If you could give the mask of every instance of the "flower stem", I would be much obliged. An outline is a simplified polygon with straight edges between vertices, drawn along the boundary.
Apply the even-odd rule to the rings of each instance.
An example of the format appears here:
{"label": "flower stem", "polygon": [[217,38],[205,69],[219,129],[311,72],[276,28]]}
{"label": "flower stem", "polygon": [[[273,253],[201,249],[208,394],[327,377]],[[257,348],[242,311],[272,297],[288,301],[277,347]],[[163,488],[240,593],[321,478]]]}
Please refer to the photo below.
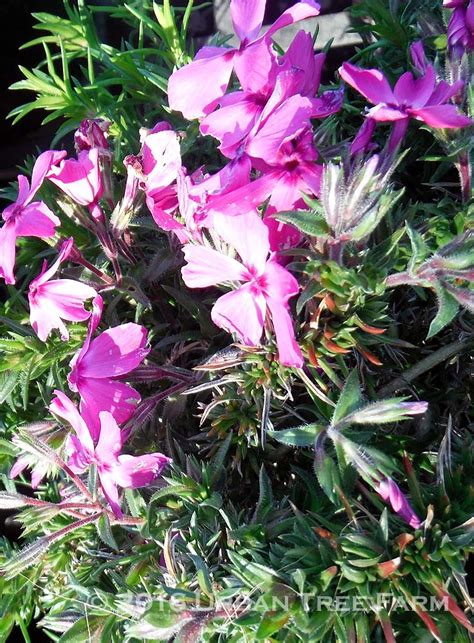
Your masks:
{"label": "flower stem", "polygon": [[461,195],[463,203],[467,203],[471,197],[471,166],[469,158],[469,152],[465,150],[459,153],[457,166],[460,178],[461,191]]}

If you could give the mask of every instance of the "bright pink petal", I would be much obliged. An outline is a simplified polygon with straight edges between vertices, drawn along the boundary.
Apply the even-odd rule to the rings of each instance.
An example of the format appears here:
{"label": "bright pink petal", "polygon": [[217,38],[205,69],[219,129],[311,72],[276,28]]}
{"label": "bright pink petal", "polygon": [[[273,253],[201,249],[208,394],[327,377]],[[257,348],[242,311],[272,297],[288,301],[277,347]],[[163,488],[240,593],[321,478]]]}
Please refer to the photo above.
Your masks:
{"label": "bright pink petal", "polygon": [[418,109],[408,110],[410,114],[418,120],[421,120],[431,127],[436,128],[454,128],[467,127],[473,125],[473,120],[466,116],[458,112],[456,106],[447,104],[445,105],[441,105],[429,106]]}
{"label": "bright pink petal", "polygon": [[55,231],[55,227],[60,225],[60,219],[42,202],[33,202],[23,208],[21,212],[16,219],[15,223],[17,236],[28,236],[46,238],[54,237]]}
{"label": "bright pink petal", "polygon": [[34,165],[32,173],[31,186],[27,199],[27,203],[29,203],[41,186],[47,174],[50,170],[52,166],[57,164],[68,155],[66,151],[48,150],[39,155]]}
{"label": "bright pink petal", "polygon": [[98,467],[99,478],[102,490],[106,499],[111,507],[114,514],[117,518],[121,518],[123,514],[120,507],[119,498],[116,482],[114,478],[114,470],[110,471],[101,467]]}
{"label": "bright pink petal", "polygon": [[399,121],[407,118],[408,110],[389,107],[380,104],[370,109],[367,115],[369,118],[379,122],[394,121]]}
{"label": "bright pink petal", "polygon": [[312,0],[301,0],[284,12],[268,30],[265,34],[266,38],[270,37],[279,30],[287,26],[306,19],[312,17],[319,15],[320,11],[320,5]]}
{"label": "bright pink petal", "polygon": [[21,206],[26,205],[28,197],[30,197],[30,187],[29,182],[27,177],[23,175],[18,175],[17,180],[18,178],[18,193],[16,201],[10,208],[14,208],[20,205]]}
{"label": "bright pink petal", "polygon": [[218,298],[211,312],[211,317],[215,324],[230,333],[236,333],[241,341],[249,345],[255,345],[259,343],[262,335],[266,309],[265,297],[260,293],[254,292],[250,283],[248,283],[236,290],[230,292]]}
{"label": "bright pink petal", "polygon": [[267,298],[267,303],[270,310],[273,324],[275,332],[278,350],[278,361],[285,365],[298,368],[302,368],[304,361],[301,351],[295,337],[293,323],[287,307],[281,301],[273,299]]}
{"label": "bright pink petal", "polygon": [[262,110],[262,105],[256,101],[256,97],[252,94],[247,94],[243,92],[235,92],[224,97],[221,103],[221,107],[217,110],[205,117],[201,124],[200,130],[203,135],[210,135],[217,139],[221,142],[220,148],[223,154],[229,158],[233,158],[235,155],[239,146],[246,135],[250,132]]}
{"label": "bright pink petal", "polygon": [[255,39],[258,35],[262,26],[265,10],[266,0],[232,0],[230,9],[234,30],[236,34],[241,41],[251,40]]}
{"label": "bright pink petal", "polygon": [[0,278],[4,278],[7,284],[15,284],[14,270],[16,253],[16,240],[17,236],[15,223],[7,221],[0,230]]}
{"label": "bright pink petal", "polygon": [[88,205],[92,204],[100,199],[103,193],[103,189],[99,159],[99,151],[96,147],[91,149],[79,152],[77,159],[64,159],[58,165],[52,166],[47,174],[47,178],[56,185],[75,202],[81,205]]}
{"label": "bright pink petal", "polygon": [[277,58],[270,45],[267,39],[263,38],[237,51],[234,60],[234,70],[244,91],[262,96],[268,95],[271,91],[278,73],[280,71],[277,62]]}
{"label": "bright pink petal", "polygon": [[106,378],[124,375],[136,368],[145,358],[148,354],[150,349],[146,347],[148,331],[142,326],[134,323],[127,323],[109,329],[103,332],[91,342],[90,346],[80,365],[80,378]]}
{"label": "bright pink petal", "polygon": [[229,50],[222,48],[205,48],[204,53],[201,49],[196,59],[173,73],[168,82],[168,99],[171,110],[182,112],[186,119],[190,120],[203,117],[214,109],[226,91],[232,71],[234,58],[234,50]]}
{"label": "bright pink petal", "polygon": [[93,451],[86,450],[79,439],[74,434],[69,434],[66,439],[65,444],[65,451],[67,455],[67,464],[74,473],[82,473],[89,467],[93,460]]}
{"label": "bright pink petal", "polygon": [[99,325],[103,309],[103,300],[100,295],[96,295],[92,302],[92,313],[89,321],[87,334],[82,347],[73,357],[70,363],[70,372],[68,376],[68,381],[69,387],[72,391],[77,392],[77,382],[80,366],[84,357],[88,352],[93,334]]}
{"label": "bright pink petal", "polygon": [[301,29],[296,35],[285,54],[281,59],[281,63],[283,67],[287,66],[291,69],[300,71],[302,74],[300,78],[300,84],[297,92],[304,96],[314,96],[318,90],[320,83],[322,68],[326,57],[325,53],[314,54],[314,49],[312,36]]}
{"label": "bright pink petal", "polygon": [[273,258],[267,262],[265,270],[266,285],[265,286],[265,295],[274,300],[286,304],[290,298],[299,293],[299,285],[296,279],[287,269],[282,266]]}
{"label": "bright pink petal", "polygon": [[190,244],[186,244],[183,249],[185,259],[187,263],[182,269],[182,276],[185,283],[189,288],[203,288],[213,286],[228,281],[242,281],[247,279],[247,272],[242,264],[236,260],[217,251],[211,248],[199,245]]}
{"label": "bright pink petal", "polygon": [[112,465],[119,455],[122,448],[122,435],[117,423],[113,416],[108,412],[99,412],[100,428],[100,435],[97,443],[95,449],[96,456],[99,461],[103,463]]}
{"label": "bright pink petal", "polygon": [[[40,275],[33,280],[30,284],[30,291],[32,285],[40,285],[46,282],[52,278],[58,269],[60,264],[67,259],[69,255],[74,244],[73,238],[71,237],[63,243],[61,247],[55,262],[51,265],[49,269],[45,269],[41,271]],[[44,269],[45,267],[46,262],[44,262],[43,267]]]}
{"label": "bright pink petal", "polygon": [[462,80],[457,81],[452,84],[447,83],[446,81],[442,80],[438,82],[433,93],[430,97],[428,101],[426,106],[430,106],[437,105],[445,103],[458,94],[463,89],[464,85],[464,81]]}
{"label": "bright pink petal", "polygon": [[359,68],[349,63],[345,62],[339,70],[342,79],[365,97],[370,102],[376,105],[380,103],[396,103],[396,99],[388,82],[384,75],[379,70],[373,69],[367,70]]}
{"label": "bright pink petal", "polygon": [[93,444],[91,436],[90,429],[74,404],[63,392],[56,390],[54,392],[55,396],[49,406],[50,412],[66,421],[74,430],[84,449],[89,453],[93,453]]}
{"label": "bright pink petal", "polygon": [[85,378],[78,381],[78,387],[81,398],[81,403],[80,405],[81,413],[87,424],[94,438],[98,439],[100,432],[100,422],[99,415],[101,411],[107,411],[112,414],[117,423],[121,424],[127,421],[134,413],[137,405],[141,398],[138,392],[130,386],[116,380],[101,378]]}
{"label": "bright pink petal", "polygon": [[313,108],[311,99],[297,95],[289,98],[273,112],[255,135],[250,140],[247,146],[246,150],[249,156],[259,158],[270,164],[276,160],[279,149],[285,139],[290,136],[294,136],[308,126]]}
{"label": "bright pink petal", "polygon": [[181,158],[179,141],[177,135],[174,131],[167,130],[163,130],[146,136],[142,148],[143,170],[147,177],[147,192],[160,188],[166,187],[176,180],[178,170],[181,166]]}
{"label": "bright pink petal", "polygon": [[271,195],[275,185],[284,173],[281,169],[267,173],[255,180],[241,187],[209,200],[207,211],[210,216],[221,213],[231,215],[239,215],[253,211],[265,202],[267,198]]}
{"label": "bright pink petal", "polygon": [[118,458],[119,464],[114,471],[114,478],[117,484],[124,488],[137,488],[147,486],[157,478],[162,472],[165,467],[173,461],[161,453],[154,453],[135,457],[130,455],[122,455]]}
{"label": "bright pink petal", "polygon": [[398,80],[393,91],[396,98],[400,104],[416,108],[424,106],[432,94],[435,87],[435,72],[431,65],[427,67],[424,75],[418,79],[414,79],[413,74],[409,72],[404,73]]}
{"label": "bright pink petal", "polygon": [[213,226],[218,235],[230,245],[236,249],[243,263],[252,275],[261,275],[264,271],[266,262],[270,249],[268,235],[268,230],[259,215],[255,212],[250,212],[245,214],[234,216],[222,215],[215,215],[213,219]]}

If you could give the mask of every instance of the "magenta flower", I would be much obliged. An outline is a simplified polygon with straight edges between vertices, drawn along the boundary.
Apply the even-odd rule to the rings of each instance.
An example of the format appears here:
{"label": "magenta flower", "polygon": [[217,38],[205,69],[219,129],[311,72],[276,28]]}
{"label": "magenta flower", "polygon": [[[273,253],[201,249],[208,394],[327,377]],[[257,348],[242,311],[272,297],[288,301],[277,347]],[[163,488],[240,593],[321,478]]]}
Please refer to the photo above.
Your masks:
{"label": "magenta flower", "polygon": [[384,499],[399,516],[413,528],[418,529],[421,525],[421,521],[412,508],[407,499],[394,480],[390,478],[386,478],[379,482],[376,489],[377,493]]}
{"label": "magenta flower", "polygon": [[63,159],[58,163],[52,165],[46,177],[75,202],[80,205],[88,207],[95,220],[103,220],[103,214],[99,202],[103,194],[103,183],[99,159],[100,153],[99,148],[92,148],[78,152],[77,159]]}
{"label": "magenta flower", "polygon": [[226,91],[233,68],[245,91],[256,93],[264,88],[269,81],[275,57],[270,48],[272,34],[284,27],[319,14],[319,5],[313,0],[302,0],[292,7],[286,10],[266,32],[263,36],[257,38],[263,22],[266,0],[231,0],[231,13],[235,33],[241,42],[239,48],[230,49],[221,47],[204,46],[191,63],[174,72],[168,82],[168,98],[171,109],[182,112],[186,119],[201,118],[213,111]]}
{"label": "magenta flower", "polygon": [[139,394],[134,388],[118,380],[133,370],[140,364],[149,352],[149,348],[146,348],[147,338],[147,330],[142,326],[132,323],[128,323],[108,329],[92,340],[92,336],[99,323],[103,306],[102,300],[99,295],[93,302],[93,312],[90,319],[88,332],[83,346],[73,358],[70,364],[71,370],[67,380],[72,391],[78,392],[81,398],[80,409],[94,440],[98,437],[100,428],[99,414],[103,411],[109,412],[120,425],[131,417],[140,398]]}
{"label": "magenta flower", "polygon": [[113,416],[108,412],[100,412],[99,427],[95,441],[91,436],[88,425],[70,399],[62,391],[55,390],[55,397],[49,407],[50,411],[70,424],[74,430],[76,435],[70,435],[67,444],[67,450],[69,454],[68,464],[74,473],[82,473],[92,464],[96,465],[101,488],[114,513],[117,518],[122,517],[117,486],[124,488],[136,488],[145,486],[154,481],[172,460],[160,453],[156,453],[139,456],[119,455],[123,445],[122,434]]}
{"label": "magenta flower", "polygon": [[16,238],[21,237],[34,237],[49,238],[54,236],[56,226],[60,226],[60,221],[42,201],[32,201],[36,193],[40,188],[49,169],[53,163],[64,156],[66,152],[46,151],[38,157],[32,171],[31,188],[27,177],[18,175],[18,195],[16,201],[5,209],[2,215],[4,224],[0,231],[0,277],[4,278],[7,284],[15,284],[14,272],[16,249]]}
{"label": "magenta flower", "polygon": [[334,105],[333,96],[334,92],[327,92],[319,98],[313,98],[319,87],[322,66],[325,59],[325,54],[314,54],[312,36],[300,30],[279,63],[271,84],[265,87],[265,91],[239,91],[227,94],[219,101],[220,108],[206,116],[201,123],[200,130],[202,134],[216,137],[221,143],[219,148],[225,157],[234,158],[242,153],[245,148],[244,140],[247,136],[252,137],[252,129],[261,127],[265,119],[288,98],[295,95],[307,96],[313,105],[312,118],[325,117],[337,110],[342,103],[342,96],[338,106]]}
{"label": "magenta flower", "polygon": [[219,297],[212,310],[212,319],[216,325],[230,332],[236,333],[240,340],[249,345],[257,345],[260,341],[268,312],[272,320],[278,346],[279,360],[282,364],[299,368],[303,365],[303,358],[295,337],[289,310],[288,300],[299,292],[299,286],[295,278],[277,262],[274,253],[270,253],[269,234],[266,226],[257,214],[255,212],[232,217],[214,216],[213,228],[221,238],[238,252],[240,261],[209,247],[190,244],[184,245],[184,255],[187,263],[182,270],[183,281],[191,288],[205,288],[226,282],[241,283],[236,289]]}
{"label": "magenta flower", "polygon": [[450,9],[454,9],[451,15],[447,32],[449,49],[453,51],[460,57],[466,51],[472,51],[474,48],[474,0],[444,0],[443,6]]}
{"label": "magenta flower", "polygon": [[459,92],[463,85],[461,80],[451,85],[443,81],[437,83],[433,66],[427,65],[425,75],[415,80],[411,72],[404,73],[397,82],[393,90],[385,77],[379,70],[373,69],[368,70],[362,69],[348,63],[344,63],[339,71],[343,80],[353,87],[375,106],[369,111],[368,116],[377,121],[403,121],[407,123],[409,118],[414,118],[421,121],[434,128],[454,128],[470,126],[472,122],[470,118],[458,112],[456,107],[448,102],[452,98]]}
{"label": "magenta flower", "polygon": [[56,328],[60,331],[61,337],[64,341],[70,337],[63,320],[72,321],[84,321],[89,318],[91,313],[84,308],[84,302],[89,299],[94,298],[97,294],[94,288],[75,280],[69,279],[61,279],[51,280],[52,276],[56,273],[61,263],[67,259],[73,247],[73,239],[71,238],[63,244],[56,260],[51,267],[47,269],[47,261],[44,261],[41,273],[30,283],[28,296],[30,307],[30,323],[41,341],[46,341],[52,330]]}

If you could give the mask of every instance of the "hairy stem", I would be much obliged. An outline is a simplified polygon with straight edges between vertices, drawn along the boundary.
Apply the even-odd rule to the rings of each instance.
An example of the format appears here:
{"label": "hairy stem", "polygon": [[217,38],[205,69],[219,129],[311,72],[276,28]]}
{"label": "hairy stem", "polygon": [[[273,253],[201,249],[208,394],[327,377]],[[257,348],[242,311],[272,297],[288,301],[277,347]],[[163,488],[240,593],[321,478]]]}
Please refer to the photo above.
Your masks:
{"label": "hairy stem", "polygon": [[406,387],[412,381],[424,373],[430,370],[437,365],[464,351],[468,348],[474,345],[474,339],[471,337],[467,339],[457,341],[443,347],[426,357],[399,376],[381,388],[378,392],[378,397],[381,398],[391,395],[396,391]]}

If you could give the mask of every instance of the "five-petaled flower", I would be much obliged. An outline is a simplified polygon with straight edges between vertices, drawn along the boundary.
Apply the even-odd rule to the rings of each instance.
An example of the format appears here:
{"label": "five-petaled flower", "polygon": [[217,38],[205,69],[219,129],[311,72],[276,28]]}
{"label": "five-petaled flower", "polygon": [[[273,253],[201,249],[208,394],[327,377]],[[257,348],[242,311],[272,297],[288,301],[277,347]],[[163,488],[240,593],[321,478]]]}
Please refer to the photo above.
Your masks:
{"label": "five-petaled flower", "polygon": [[216,325],[236,334],[240,339],[250,345],[258,344],[262,336],[268,310],[272,321],[277,343],[279,361],[283,364],[300,368],[304,362],[301,351],[296,341],[288,303],[289,299],[299,292],[298,281],[276,260],[275,253],[270,253],[269,234],[268,229],[256,212],[230,217],[216,215],[213,219],[213,228],[223,240],[236,250],[240,257],[240,261],[215,249],[203,245],[185,244],[184,255],[187,263],[182,270],[183,280],[190,288],[204,288],[227,282],[238,285],[234,290],[219,297],[213,307],[211,315]]}
{"label": "five-petaled flower", "polygon": [[89,468],[92,464],[96,465],[101,488],[114,513],[117,518],[122,517],[117,486],[124,488],[136,488],[148,485],[160,475],[165,467],[172,461],[160,452],[138,456],[122,455],[123,439],[120,429],[112,414],[106,411],[100,412],[98,430],[94,429],[95,439],[91,435],[90,428],[73,403],[65,394],[56,389],[55,396],[49,407],[50,411],[55,415],[67,421],[76,433],[68,436],[66,448],[69,457],[68,464],[74,473],[82,473]]}

